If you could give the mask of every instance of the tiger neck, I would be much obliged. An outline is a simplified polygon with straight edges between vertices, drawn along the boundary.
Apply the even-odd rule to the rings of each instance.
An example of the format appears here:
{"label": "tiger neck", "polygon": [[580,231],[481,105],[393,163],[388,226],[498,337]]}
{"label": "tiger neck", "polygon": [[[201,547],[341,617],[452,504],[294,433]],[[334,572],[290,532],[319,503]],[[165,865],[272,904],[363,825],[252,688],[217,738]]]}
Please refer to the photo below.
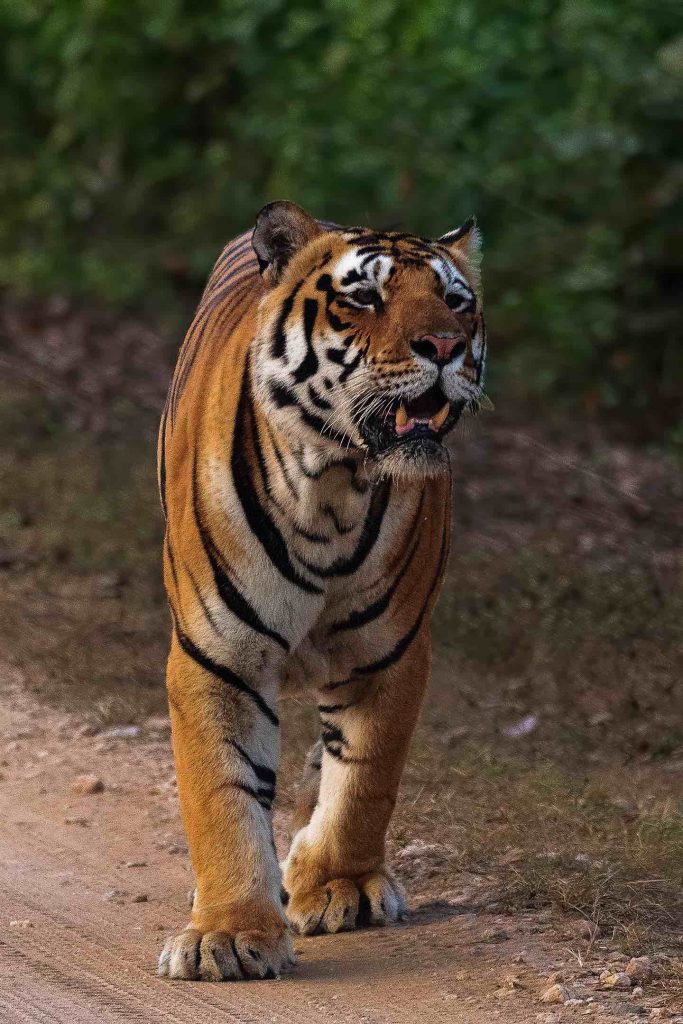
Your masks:
{"label": "tiger neck", "polygon": [[269,491],[279,512],[300,535],[329,540],[353,536],[360,528],[378,487],[384,486],[372,481],[367,472],[364,453],[345,449],[331,444],[295,441],[262,414],[259,425],[262,442],[268,440],[266,446]]}

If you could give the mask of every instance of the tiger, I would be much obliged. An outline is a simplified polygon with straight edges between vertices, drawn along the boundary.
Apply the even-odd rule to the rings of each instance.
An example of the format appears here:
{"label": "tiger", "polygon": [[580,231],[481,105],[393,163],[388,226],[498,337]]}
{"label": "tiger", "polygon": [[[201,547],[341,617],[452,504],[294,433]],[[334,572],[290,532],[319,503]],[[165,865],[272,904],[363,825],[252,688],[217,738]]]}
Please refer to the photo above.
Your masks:
{"label": "tiger", "polygon": [[[406,918],[406,894],[385,858],[386,832],[431,668],[430,616],[446,570],[451,531],[451,468],[445,438],[463,415],[481,406],[487,341],[481,299],[479,231],[473,219],[435,240],[399,231],[342,226],[318,220],[294,203],[279,200],[261,209],[252,228],[229,243],[215,265],[177,360],[159,432],[158,478],[165,523],[164,578],[172,619],[167,690],[180,809],[196,883],[188,927],[165,942],[157,973],[172,979],[213,981],[274,978],[295,964],[292,937],[389,924]],[[320,736],[308,755],[298,793],[289,852],[279,864],[272,823],[279,745],[279,694],[308,694],[317,704]]]}

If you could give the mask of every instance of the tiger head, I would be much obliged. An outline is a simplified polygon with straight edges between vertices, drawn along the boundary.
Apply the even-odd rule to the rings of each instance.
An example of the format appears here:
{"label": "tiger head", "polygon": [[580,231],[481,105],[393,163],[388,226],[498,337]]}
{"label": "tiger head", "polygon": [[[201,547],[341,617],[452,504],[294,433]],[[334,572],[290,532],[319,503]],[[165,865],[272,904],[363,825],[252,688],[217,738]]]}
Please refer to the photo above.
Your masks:
{"label": "tiger head", "polygon": [[342,448],[358,452],[381,477],[432,477],[448,470],[448,455],[442,441],[466,410],[476,410],[482,401],[486,338],[479,291],[478,257],[479,237],[473,220],[434,241],[404,233],[322,225],[293,203],[279,202],[267,205],[258,216],[252,240],[265,285],[253,351],[253,380],[267,415],[296,442],[313,444],[332,453]]}

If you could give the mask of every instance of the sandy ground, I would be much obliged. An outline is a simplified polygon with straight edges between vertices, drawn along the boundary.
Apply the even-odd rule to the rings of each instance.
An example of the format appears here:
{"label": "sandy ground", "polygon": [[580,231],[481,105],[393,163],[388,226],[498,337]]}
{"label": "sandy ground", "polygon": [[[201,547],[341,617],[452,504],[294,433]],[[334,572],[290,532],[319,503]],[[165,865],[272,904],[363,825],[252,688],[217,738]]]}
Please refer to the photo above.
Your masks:
{"label": "sandy ground", "polygon": [[[667,1007],[666,995],[655,986],[640,997],[599,991],[596,967],[585,968],[581,951],[586,943],[568,920],[559,929],[546,912],[501,918],[478,910],[470,899],[472,878],[453,878],[452,889],[412,903],[410,920],[393,928],[295,940],[299,963],[294,972],[276,981],[227,984],[173,983],[155,978],[156,959],[165,936],[184,923],[192,875],[178,814],[167,724],[163,718],[151,719],[132,737],[115,730],[97,734],[81,720],[44,708],[27,695],[17,669],[0,670],[1,811],[4,825],[0,839],[0,1021],[5,1022],[69,1022],[242,1022],[329,1021],[381,1024],[448,1021],[481,1024],[491,1021],[550,1024],[582,1018],[603,1022],[629,1018],[683,1020]],[[559,972],[575,1000],[562,1005],[545,1005],[539,998],[553,981],[552,972]],[[80,796],[71,789],[75,778],[83,772],[94,772],[103,782],[103,791]],[[286,822],[276,819],[279,843],[286,842]]]}

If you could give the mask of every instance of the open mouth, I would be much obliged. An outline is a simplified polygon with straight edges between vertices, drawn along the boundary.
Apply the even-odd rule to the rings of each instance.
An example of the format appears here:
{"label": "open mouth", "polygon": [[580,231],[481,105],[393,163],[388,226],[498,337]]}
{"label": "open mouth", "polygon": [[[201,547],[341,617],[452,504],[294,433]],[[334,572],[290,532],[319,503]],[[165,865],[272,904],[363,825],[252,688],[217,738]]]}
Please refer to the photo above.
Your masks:
{"label": "open mouth", "polygon": [[397,399],[388,410],[366,420],[362,427],[363,437],[371,451],[376,454],[398,446],[404,446],[417,443],[423,446],[430,443],[436,448],[440,447],[441,439],[458,421],[466,403],[459,401],[450,401],[437,383],[414,399]]}
{"label": "open mouth", "polygon": [[438,386],[434,385],[426,392],[414,399],[405,402],[401,402],[395,412],[395,427],[397,436],[405,436],[422,427],[426,427],[431,432],[437,434],[445,423],[449,415],[451,404]]}

